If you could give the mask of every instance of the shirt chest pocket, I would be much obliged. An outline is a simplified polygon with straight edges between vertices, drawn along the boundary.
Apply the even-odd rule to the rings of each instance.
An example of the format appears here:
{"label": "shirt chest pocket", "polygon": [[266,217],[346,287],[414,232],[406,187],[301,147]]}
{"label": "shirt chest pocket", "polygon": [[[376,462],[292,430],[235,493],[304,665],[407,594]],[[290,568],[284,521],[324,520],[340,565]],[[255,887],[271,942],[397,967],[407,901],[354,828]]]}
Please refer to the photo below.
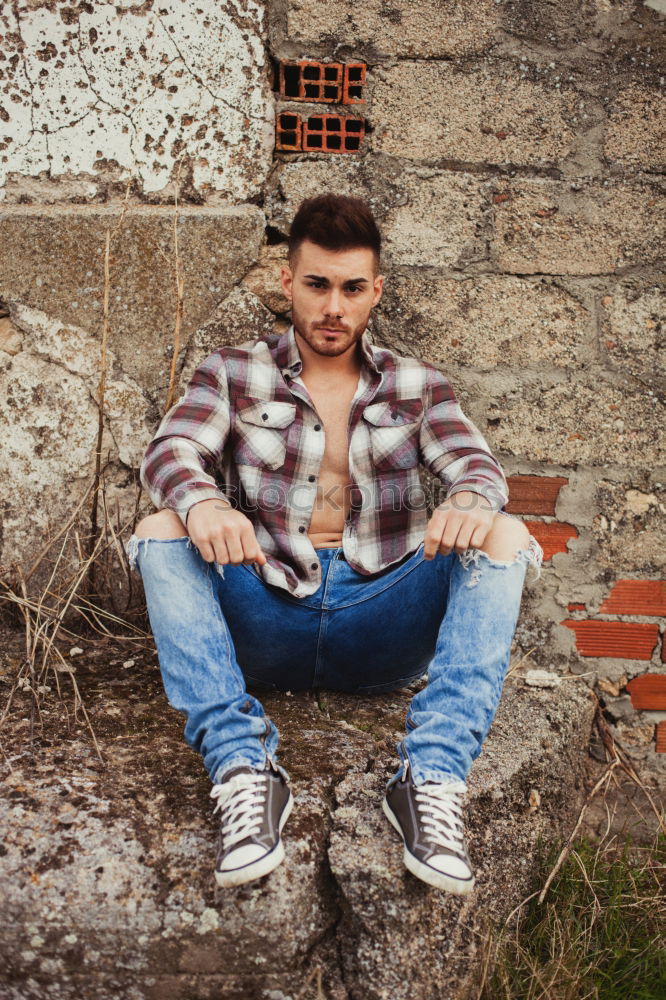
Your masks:
{"label": "shirt chest pocket", "polygon": [[234,429],[233,455],[236,465],[248,465],[273,470],[281,468],[285,462],[289,429],[296,417],[296,404],[286,402],[264,401],[248,397],[243,397],[236,400],[236,419]]}
{"label": "shirt chest pocket", "polygon": [[408,469],[416,467],[419,461],[419,431],[423,410],[422,401],[418,399],[370,404],[364,409],[363,418],[368,427],[370,437],[373,465],[378,471],[388,471],[392,469]]}

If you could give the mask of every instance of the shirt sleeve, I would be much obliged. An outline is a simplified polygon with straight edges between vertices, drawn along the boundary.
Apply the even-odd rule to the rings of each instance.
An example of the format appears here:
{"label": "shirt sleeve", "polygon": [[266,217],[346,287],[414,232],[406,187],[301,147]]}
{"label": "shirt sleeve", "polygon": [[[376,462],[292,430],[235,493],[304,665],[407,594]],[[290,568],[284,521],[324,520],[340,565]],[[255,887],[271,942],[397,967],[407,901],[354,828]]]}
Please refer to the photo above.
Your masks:
{"label": "shirt sleeve", "polygon": [[229,504],[229,500],[219,488],[211,471],[219,461],[229,435],[230,413],[226,371],[222,357],[218,353],[210,356],[196,369],[182,398],[165,415],[145,454],[140,471],[141,482],[156,507],[175,510],[185,525],[189,511],[195,504],[208,499],[218,498]]}
{"label": "shirt sleeve", "polygon": [[423,464],[445,486],[447,499],[458,492],[467,490],[480,494],[486,498],[494,511],[500,510],[508,501],[508,489],[503,471],[477,427],[463,414],[450,384],[440,372],[433,368],[429,370],[428,387],[425,411],[420,434],[420,445]]}

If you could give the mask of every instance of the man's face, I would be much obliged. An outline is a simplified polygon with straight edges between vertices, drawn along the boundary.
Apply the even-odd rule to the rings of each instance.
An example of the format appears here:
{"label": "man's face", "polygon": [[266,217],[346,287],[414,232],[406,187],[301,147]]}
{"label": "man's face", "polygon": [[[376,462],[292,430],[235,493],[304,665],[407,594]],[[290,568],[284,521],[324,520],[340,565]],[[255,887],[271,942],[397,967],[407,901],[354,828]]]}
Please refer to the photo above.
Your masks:
{"label": "man's face", "polygon": [[337,357],[353,349],[366,328],[370,313],[381,297],[384,277],[376,275],[375,256],[370,248],[358,248],[336,252],[327,250],[309,241],[303,241],[289,267],[282,267],[281,279],[283,288],[292,305],[292,319],[296,332],[317,355]]}

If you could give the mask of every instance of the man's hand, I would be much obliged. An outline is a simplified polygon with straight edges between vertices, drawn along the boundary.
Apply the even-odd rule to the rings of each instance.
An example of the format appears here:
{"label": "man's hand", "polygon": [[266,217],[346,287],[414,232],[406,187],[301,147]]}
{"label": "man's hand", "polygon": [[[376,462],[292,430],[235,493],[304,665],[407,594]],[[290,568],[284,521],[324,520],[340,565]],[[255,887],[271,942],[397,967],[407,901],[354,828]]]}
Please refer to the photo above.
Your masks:
{"label": "man's hand", "polygon": [[495,514],[486,498],[472,491],[459,491],[436,508],[428,524],[425,536],[424,558],[430,560],[439,552],[443,555],[448,555],[453,548],[458,554],[470,547],[479,548],[483,543],[492,525]]}
{"label": "man's hand", "polygon": [[263,566],[267,560],[257,541],[251,521],[244,515],[219,499],[214,498],[194,504],[187,517],[187,529],[190,537],[205,561],[236,565],[255,562]]}

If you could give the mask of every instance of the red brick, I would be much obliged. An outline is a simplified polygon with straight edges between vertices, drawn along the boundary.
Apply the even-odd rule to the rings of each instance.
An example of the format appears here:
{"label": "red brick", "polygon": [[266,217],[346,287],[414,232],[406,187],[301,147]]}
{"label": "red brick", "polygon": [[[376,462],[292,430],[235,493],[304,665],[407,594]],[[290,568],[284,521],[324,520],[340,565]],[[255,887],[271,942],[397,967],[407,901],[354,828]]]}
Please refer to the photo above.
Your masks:
{"label": "red brick", "polygon": [[325,63],[314,61],[301,61],[293,63],[281,61],[279,71],[279,95],[286,100],[320,103],[341,103],[343,96],[343,65],[339,63]]}
{"label": "red brick", "polygon": [[666,634],[665,632],[662,638],[661,661],[666,663]]}
{"label": "red brick", "polygon": [[525,523],[531,533],[535,537],[542,547],[544,560],[549,560],[555,553],[567,552],[567,540],[578,537],[578,532],[573,525],[562,522],[556,522],[548,523],[540,521],[526,521]]}
{"label": "red brick", "polygon": [[507,512],[516,514],[555,515],[555,506],[560,489],[570,481],[563,477],[551,477],[531,475],[516,475],[508,477],[509,494],[510,498],[506,508]]}
{"label": "red brick", "polygon": [[366,78],[366,66],[362,63],[349,63],[344,66],[343,101],[344,104],[352,104],[365,103],[365,99],[362,96],[362,89],[365,84]]}
{"label": "red brick", "polygon": [[359,150],[365,130],[365,124],[364,119],[328,114],[310,116],[304,123],[302,151],[336,153],[351,153]]}
{"label": "red brick", "polygon": [[631,680],[627,685],[627,689],[630,693],[632,705],[635,709],[644,710],[661,711],[666,710],[666,675],[653,673],[646,673]]}
{"label": "red brick", "polygon": [[610,622],[590,619],[584,620],[567,619],[560,623],[575,631],[577,651],[583,656],[598,657],[627,658],[637,660],[650,660],[658,637],[659,630],[656,624],[621,622]]}
{"label": "red brick", "polygon": [[613,587],[610,594],[604,601],[599,610],[601,613],[635,615],[644,615],[655,616],[666,615],[666,580],[618,580]]}
{"label": "red brick", "polygon": [[276,149],[284,151],[300,151],[302,148],[302,122],[298,114],[291,112],[282,112],[277,116],[276,125]]}
{"label": "red brick", "polygon": [[586,605],[583,603],[569,603],[567,606],[567,610],[570,612],[579,610],[583,611],[586,610]]}
{"label": "red brick", "polygon": [[666,721],[657,723],[655,736],[656,738],[656,746],[655,748],[657,753],[666,753]]}

